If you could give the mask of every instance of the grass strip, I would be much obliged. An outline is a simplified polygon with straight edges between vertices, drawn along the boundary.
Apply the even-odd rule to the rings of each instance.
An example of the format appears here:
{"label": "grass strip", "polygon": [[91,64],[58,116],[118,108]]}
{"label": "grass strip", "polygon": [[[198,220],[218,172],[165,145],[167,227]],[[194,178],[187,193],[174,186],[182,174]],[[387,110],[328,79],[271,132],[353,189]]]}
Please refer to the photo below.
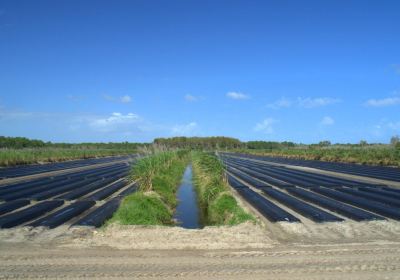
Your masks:
{"label": "grass strip", "polygon": [[229,187],[225,179],[223,166],[216,156],[205,152],[193,151],[191,154],[193,168],[194,180],[195,185],[198,195],[199,202],[204,214],[203,214],[206,225],[235,225],[250,220],[255,221],[254,217],[244,211],[244,209],[239,206],[236,200],[229,191]]}
{"label": "grass strip", "polygon": [[382,147],[378,145],[377,146],[357,147],[339,147],[331,146],[333,147],[310,148],[293,148],[273,150],[255,149],[250,149],[232,150],[235,152],[266,156],[275,156],[289,158],[308,160],[319,160],[329,162],[335,162],[352,163],[373,165],[382,166],[396,166],[400,167],[400,148],[388,147]]}
{"label": "grass strip", "polygon": [[137,192],[124,198],[120,206],[113,216],[106,224],[115,223],[127,225],[173,225],[172,217],[177,204],[176,192],[189,159],[187,151],[169,151],[159,153],[140,159],[135,165],[132,170],[131,179],[137,181],[139,188]]}
{"label": "grass strip", "polygon": [[58,162],[70,160],[80,159],[84,159],[108,156],[112,156],[132,154],[136,152],[136,150],[128,149],[86,149],[64,148],[37,148],[15,149],[0,149],[0,166],[13,166],[17,165],[38,163],[47,162]]}

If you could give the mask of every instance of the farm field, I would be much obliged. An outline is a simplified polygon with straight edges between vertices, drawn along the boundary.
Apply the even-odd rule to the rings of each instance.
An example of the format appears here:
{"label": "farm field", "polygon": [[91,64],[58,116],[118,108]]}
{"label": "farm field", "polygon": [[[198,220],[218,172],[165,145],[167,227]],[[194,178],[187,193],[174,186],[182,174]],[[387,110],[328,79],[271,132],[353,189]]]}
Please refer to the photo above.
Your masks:
{"label": "farm field", "polygon": [[0,279],[188,279],[237,280],[241,279],[306,280],[400,280],[400,59],[400,1],[179,1],[85,1],[51,0],[31,1],[0,0],[0,81]]}
{"label": "farm field", "polygon": [[[229,154],[222,154],[221,158],[226,165],[228,180],[237,193],[261,213],[267,220],[275,222],[281,221],[292,222],[301,222],[305,220],[310,220],[316,223],[331,222],[342,222],[346,220],[362,221],[385,220],[400,220],[400,190],[389,186],[348,179],[327,175],[292,169],[275,163],[283,163],[294,164],[290,160]],[[378,167],[363,167],[354,172],[358,175],[381,175],[380,178],[397,180],[399,173],[398,169],[393,169]],[[340,165],[332,164],[331,171],[344,172],[354,169],[352,165]],[[305,162],[307,166],[320,167],[320,162]],[[322,168],[329,168],[328,164],[322,164]],[[383,169],[381,173],[377,168]],[[297,160],[295,164],[301,164]]]}
{"label": "farm field", "polygon": [[245,154],[240,154],[240,156],[249,159],[263,160],[263,161],[275,163],[314,168],[330,171],[375,178],[400,182],[400,168],[396,167],[373,166],[369,165],[363,165],[351,163],[344,163],[330,162],[314,160],[308,160],[296,159],[281,157],[264,156],[260,156]]}
{"label": "farm field", "polygon": [[[392,187],[352,179],[289,168],[287,164],[269,162],[261,158],[249,158],[239,155],[221,153],[220,158],[225,165],[227,177],[233,193],[241,202],[242,206],[261,217],[256,224],[250,222],[228,227],[208,226],[202,229],[189,230],[170,226],[111,225],[98,229],[116,210],[124,196],[137,190],[135,185],[129,185],[125,178],[134,162],[134,158],[107,158],[63,163],[64,169],[58,164],[49,164],[42,170],[42,166],[25,167],[34,179],[20,181],[14,172],[22,167],[4,169],[9,175],[0,180],[0,248],[0,275],[7,278],[85,278],[124,279],[134,277],[138,279],[160,279],[180,277],[187,279],[296,279],[337,279],[345,273],[356,279],[378,279],[383,276],[394,280],[399,273],[398,256],[400,250],[399,229],[399,190]],[[15,180],[14,183],[1,184],[6,180]]]}
{"label": "farm field", "polygon": [[[126,177],[130,170],[130,164],[133,158],[134,157],[114,157],[73,161],[69,162],[1,169],[0,192],[0,228],[9,228],[17,226],[42,226],[50,228],[54,228],[63,224],[92,226],[99,227],[109,218],[118,207],[122,198],[136,190],[136,186],[128,183]],[[18,180],[18,176],[39,175],[44,172],[42,177],[37,178]],[[2,184],[7,178],[14,178],[15,182]],[[58,176],[56,171],[64,171]]]}
{"label": "farm field", "polygon": [[14,167],[0,168],[0,179],[13,178],[13,177],[26,176],[46,172],[75,168],[93,165],[97,164],[108,163],[116,161],[128,160],[131,156],[118,156],[116,157],[109,157],[89,159],[72,160],[70,161],[55,163],[24,165]]}

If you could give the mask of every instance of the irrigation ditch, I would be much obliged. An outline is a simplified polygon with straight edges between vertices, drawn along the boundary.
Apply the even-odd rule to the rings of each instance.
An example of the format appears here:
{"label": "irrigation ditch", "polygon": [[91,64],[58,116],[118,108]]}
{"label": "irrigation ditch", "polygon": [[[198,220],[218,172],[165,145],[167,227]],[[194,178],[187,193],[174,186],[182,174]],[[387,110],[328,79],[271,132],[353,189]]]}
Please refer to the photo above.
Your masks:
{"label": "irrigation ditch", "polygon": [[201,208],[199,206],[197,195],[193,182],[192,166],[188,165],[185,170],[181,183],[178,189],[177,194],[178,204],[175,211],[174,218],[179,226],[188,229],[197,229],[203,227],[204,218],[202,214]]}
{"label": "irrigation ditch", "polygon": [[222,164],[216,156],[202,152],[191,152],[182,150],[163,152],[143,158],[136,162],[132,172],[131,179],[136,181],[138,185],[138,191],[126,197],[108,224],[115,223],[125,225],[175,225],[190,229],[197,229],[211,225],[233,225],[255,219],[242,209],[230,192],[228,184],[224,179],[224,170]]}
{"label": "irrigation ditch", "polygon": [[[0,228],[26,227],[24,226],[56,228],[62,225],[99,227],[115,223],[122,225],[159,225],[198,229],[210,225],[234,225],[252,218],[237,205],[236,200],[229,194],[229,187],[224,180],[224,170],[219,160],[213,155],[200,152],[191,152],[187,150],[159,152],[131,161],[131,157],[124,157],[125,161],[120,162],[120,157],[103,159],[74,161],[62,163],[3,169],[3,181],[10,177],[17,182],[3,184],[0,188]],[[40,177],[29,179],[22,179],[25,173]],[[108,166],[96,166],[100,162],[106,162]]]}

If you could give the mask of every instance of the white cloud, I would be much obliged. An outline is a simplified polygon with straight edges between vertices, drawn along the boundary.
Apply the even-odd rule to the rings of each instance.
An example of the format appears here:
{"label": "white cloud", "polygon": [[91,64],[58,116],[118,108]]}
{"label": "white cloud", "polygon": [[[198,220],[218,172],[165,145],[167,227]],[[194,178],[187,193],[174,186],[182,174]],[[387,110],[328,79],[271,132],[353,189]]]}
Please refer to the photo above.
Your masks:
{"label": "white cloud", "polygon": [[168,137],[172,135],[193,135],[198,133],[198,126],[196,122],[173,126],[161,123],[157,123],[147,120],[136,114],[116,112],[108,114],[74,113],[50,112],[33,112],[6,108],[0,104],[0,126],[2,135],[14,135],[60,142],[104,142],[135,141],[139,142],[146,141],[151,141],[156,137]]}
{"label": "white cloud", "polygon": [[247,95],[239,92],[228,92],[226,95],[226,97],[236,100],[241,100],[247,99],[251,98]]}
{"label": "white cloud", "polygon": [[398,105],[400,104],[400,97],[387,97],[389,98],[377,99],[370,99],[365,102],[365,105],[371,107],[382,107]]}
{"label": "white cloud", "polygon": [[335,123],[334,119],[328,116],[326,116],[321,120],[320,124],[323,125],[327,126],[332,125]]}
{"label": "white cloud", "polygon": [[284,108],[288,108],[294,106],[296,106],[302,108],[312,108],[321,107],[341,102],[341,100],[336,98],[325,97],[309,98],[311,97],[302,98],[304,97],[299,97],[295,100],[284,97],[282,97],[274,102],[266,105],[268,108],[277,109]]}
{"label": "white cloud", "polygon": [[266,118],[261,122],[256,124],[256,125],[254,128],[255,131],[258,132],[263,132],[267,134],[273,134],[274,132],[273,124],[277,122],[278,121],[272,118]]}
{"label": "white cloud", "polygon": [[140,119],[138,115],[131,113],[124,115],[120,113],[114,112],[109,116],[104,118],[104,117],[97,118],[93,120],[89,123],[92,127],[101,128],[113,126],[120,124],[128,124],[137,122]]}
{"label": "white cloud", "polygon": [[299,97],[297,100],[297,103],[299,107],[308,108],[312,108],[325,106],[333,104],[340,102],[340,100],[335,98],[324,97],[312,98],[303,98]]}
{"label": "white cloud", "polygon": [[111,102],[124,103],[126,104],[132,102],[132,98],[128,95],[125,95],[117,98],[113,96],[105,94],[103,94],[103,98],[106,100]]}
{"label": "white cloud", "polygon": [[195,102],[199,100],[198,97],[194,96],[190,94],[186,94],[184,97],[185,100],[189,102]]}
{"label": "white cloud", "polygon": [[198,124],[195,122],[189,122],[191,123],[181,125],[177,125],[173,126],[171,130],[171,134],[179,136],[189,136],[193,135],[196,131],[198,127]]}
{"label": "white cloud", "polygon": [[287,108],[291,107],[293,103],[292,100],[288,99],[289,98],[282,97],[276,101],[267,105],[268,108],[276,109],[283,108]]}
{"label": "white cloud", "polygon": [[129,95],[125,95],[125,96],[120,97],[120,102],[123,103],[129,103],[133,100],[132,99]]}

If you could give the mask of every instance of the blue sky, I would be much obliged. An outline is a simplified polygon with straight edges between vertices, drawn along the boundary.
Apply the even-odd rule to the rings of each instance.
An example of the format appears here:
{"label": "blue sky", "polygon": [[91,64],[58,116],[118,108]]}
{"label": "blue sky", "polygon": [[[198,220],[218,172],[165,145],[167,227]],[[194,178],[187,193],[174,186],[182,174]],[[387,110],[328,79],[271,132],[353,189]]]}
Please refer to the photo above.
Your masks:
{"label": "blue sky", "polygon": [[29,137],[52,141],[80,142],[85,141],[152,141],[153,137],[226,135],[246,140],[271,140],[310,143],[327,139],[333,142],[358,142],[361,138],[371,142],[388,142],[391,136],[400,133],[400,1],[97,1],[40,1],[0,0],[0,135]]}

